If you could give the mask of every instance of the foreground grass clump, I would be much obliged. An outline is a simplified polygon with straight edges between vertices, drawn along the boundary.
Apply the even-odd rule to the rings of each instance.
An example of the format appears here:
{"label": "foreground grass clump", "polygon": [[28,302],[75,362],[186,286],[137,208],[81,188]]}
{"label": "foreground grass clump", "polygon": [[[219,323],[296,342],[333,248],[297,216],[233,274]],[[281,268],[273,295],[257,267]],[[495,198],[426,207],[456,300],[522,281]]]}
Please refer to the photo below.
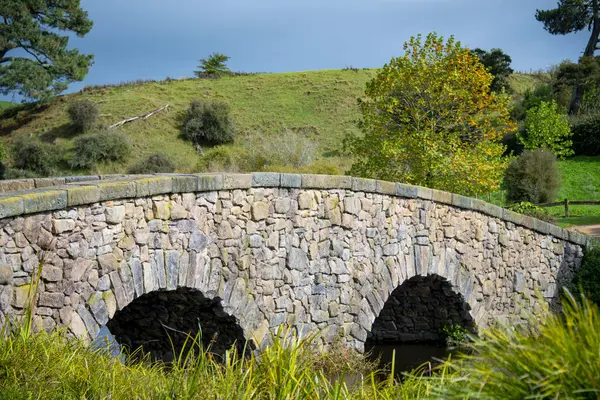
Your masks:
{"label": "foreground grass clump", "polygon": [[520,332],[505,328],[493,329],[484,333],[483,338],[472,343],[473,354],[461,358],[455,362],[448,362],[444,367],[453,369],[457,372],[447,384],[437,384],[433,391],[433,397],[448,399],[594,399],[600,398],[600,314],[597,306],[588,300],[578,301],[570,296],[563,301],[564,313],[560,315],[552,315],[547,311],[544,319],[538,323],[531,321],[533,326],[529,332]]}
{"label": "foreground grass clump", "polygon": [[355,373],[361,373],[351,359],[343,356],[332,363],[331,354],[318,354],[310,347],[311,339],[277,339],[258,357],[242,357],[234,351],[228,352],[221,361],[203,352],[194,357],[190,352],[169,365],[154,364],[126,360],[123,364],[119,358],[111,357],[101,350],[94,350],[80,342],[66,339],[59,333],[42,333],[32,335],[13,334],[0,343],[0,398],[21,399],[37,398],[54,399],[110,398],[115,399],[329,399],[355,398],[359,399],[392,398],[395,391],[393,381],[387,380],[381,382],[374,372],[361,374],[352,386],[347,385],[343,377],[352,368]]}

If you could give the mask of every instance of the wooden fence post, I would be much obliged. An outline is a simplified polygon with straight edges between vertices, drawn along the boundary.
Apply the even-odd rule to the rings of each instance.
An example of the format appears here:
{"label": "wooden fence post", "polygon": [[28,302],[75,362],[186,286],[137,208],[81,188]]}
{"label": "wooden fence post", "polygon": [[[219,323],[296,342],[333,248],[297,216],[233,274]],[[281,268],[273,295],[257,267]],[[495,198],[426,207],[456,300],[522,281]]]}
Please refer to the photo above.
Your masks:
{"label": "wooden fence post", "polygon": [[565,198],[564,201],[565,217],[568,218],[569,216],[569,210],[568,205],[569,207],[569,202],[567,198]]}

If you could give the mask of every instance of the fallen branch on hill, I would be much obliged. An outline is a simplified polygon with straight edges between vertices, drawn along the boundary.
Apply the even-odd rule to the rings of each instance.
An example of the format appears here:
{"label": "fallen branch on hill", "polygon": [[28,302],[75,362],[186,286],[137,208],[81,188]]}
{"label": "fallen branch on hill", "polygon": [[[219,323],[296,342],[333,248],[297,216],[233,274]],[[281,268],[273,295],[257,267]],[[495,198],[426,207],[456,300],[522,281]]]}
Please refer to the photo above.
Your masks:
{"label": "fallen branch on hill", "polygon": [[157,113],[162,111],[168,108],[170,106],[167,104],[164,106],[149,112],[149,113],[146,114],[125,119],[109,126],[110,129],[115,128],[123,125],[130,122],[140,119],[146,119]]}

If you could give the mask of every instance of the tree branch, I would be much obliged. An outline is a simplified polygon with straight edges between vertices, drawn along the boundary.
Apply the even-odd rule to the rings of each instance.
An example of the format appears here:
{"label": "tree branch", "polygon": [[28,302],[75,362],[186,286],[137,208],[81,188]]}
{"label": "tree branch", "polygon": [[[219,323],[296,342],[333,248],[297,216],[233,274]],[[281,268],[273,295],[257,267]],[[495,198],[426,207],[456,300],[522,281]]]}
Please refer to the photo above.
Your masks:
{"label": "tree branch", "polygon": [[136,116],[123,120],[109,126],[110,129],[118,127],[135,120],[142,119],[146,119],[157,113],[166,109],[170,106],[168,104],[164,106],[143,115],[137,116]]}

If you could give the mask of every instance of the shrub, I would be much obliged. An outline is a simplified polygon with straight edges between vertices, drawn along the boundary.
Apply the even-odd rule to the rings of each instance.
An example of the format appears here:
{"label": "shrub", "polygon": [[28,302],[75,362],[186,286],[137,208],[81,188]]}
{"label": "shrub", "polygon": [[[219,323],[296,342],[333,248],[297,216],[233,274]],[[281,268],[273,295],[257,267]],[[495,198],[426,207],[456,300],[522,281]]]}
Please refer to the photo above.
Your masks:
{"label": "shrub", "polygon": [[72,102],[68,109],[68,113],[72,127],[79,132],[84,132],[92,128],[96,122],[99,114],[98,108],[94,102],[88,99]]}
{"label": "shrub", "polygon": [[14,144],[11,151],[13,162],[13,167],[19,170],[29,171],[39,176],[48,176],[54,173],[61,158],[61,151],[57,147],[34,140],[21,139]]}
{"label": "shrub", "polygon": [[565,157],[573,154],[572,148],[572,141],[569,139],[572,135],[566,114],[560,113],[556,102],[541,102],[539,106],[530,109],[526,112],[525,127],[524,133],[517,133],[518,140],[528,149],[531,150],[539,148],[547,148],[559,157]]}
{"label": "shrub", "polygon": [[[287,130],[269,137],[261,136],[255,136],[247,138],[237,146],[218,146],[206,151],[197,165],[196,170],[203,171],[249,172],[258,171],[302,172],[311,164],[316,155],[317,145],[302,133]],[[329,167],[316,165],[315,168],[333,170]]]}
{"label": "shrub", "polygon": [[570,122],[573,134],[572,138],[573,144],[573,150],[575,155],[582,155],[593,156],[600,155],[600,113],[597,113],[588,115],[572,117]]}
{"label": "shrub", "polygon": [[600,247],[596,246],[586,252],[581,268],[577,271],[573,281],[572,290],[575,292],[581,289],[588,298],[595,303],[600,306]]}
{"label": "shrub", "polygon": [[175,166],[165,153],[154,153],[141,160],[128,169],[128,173],[131,174],[159,173],[171,173],[175,171]]}
{"label": "shrub", "polygon": [[225,103],[216,101],[210,102],[202,102],[198,100],[194,100],[190,105],[183,118],[182,129],[182,133],[185,138],[196,144],[222,144],[234,141],[235,132],[234,125],[230,115],[230,111],[229,106]]}
{"label": "shrub", "polygon": [[79,137],[75,142],[75,153],[69,161],[71,167],[83,169],[95,167],[99,162],[106,161],[122,161],[129,153],[129,143],[126,137],[120,132],[108,130]]}
{"label": "shrub", "polygon": [[537,149],[532,151],[526,150],[518,157],[512,161],[506,171],[504,179],[504,186],[507,190],[507,200],[510,202],[519,202],[542,203],[550,201],[554,198],[560,185],[560,177],[556,157],[550,151],[542,149]]}
{"label": "shrub", "polygon": [[543,208],[528,202],[520,202],[510,206],[509,209],[515,212],[533,217],[544,221],[553,223],[557,220],[553,215],[549,214],[548,211]]}

